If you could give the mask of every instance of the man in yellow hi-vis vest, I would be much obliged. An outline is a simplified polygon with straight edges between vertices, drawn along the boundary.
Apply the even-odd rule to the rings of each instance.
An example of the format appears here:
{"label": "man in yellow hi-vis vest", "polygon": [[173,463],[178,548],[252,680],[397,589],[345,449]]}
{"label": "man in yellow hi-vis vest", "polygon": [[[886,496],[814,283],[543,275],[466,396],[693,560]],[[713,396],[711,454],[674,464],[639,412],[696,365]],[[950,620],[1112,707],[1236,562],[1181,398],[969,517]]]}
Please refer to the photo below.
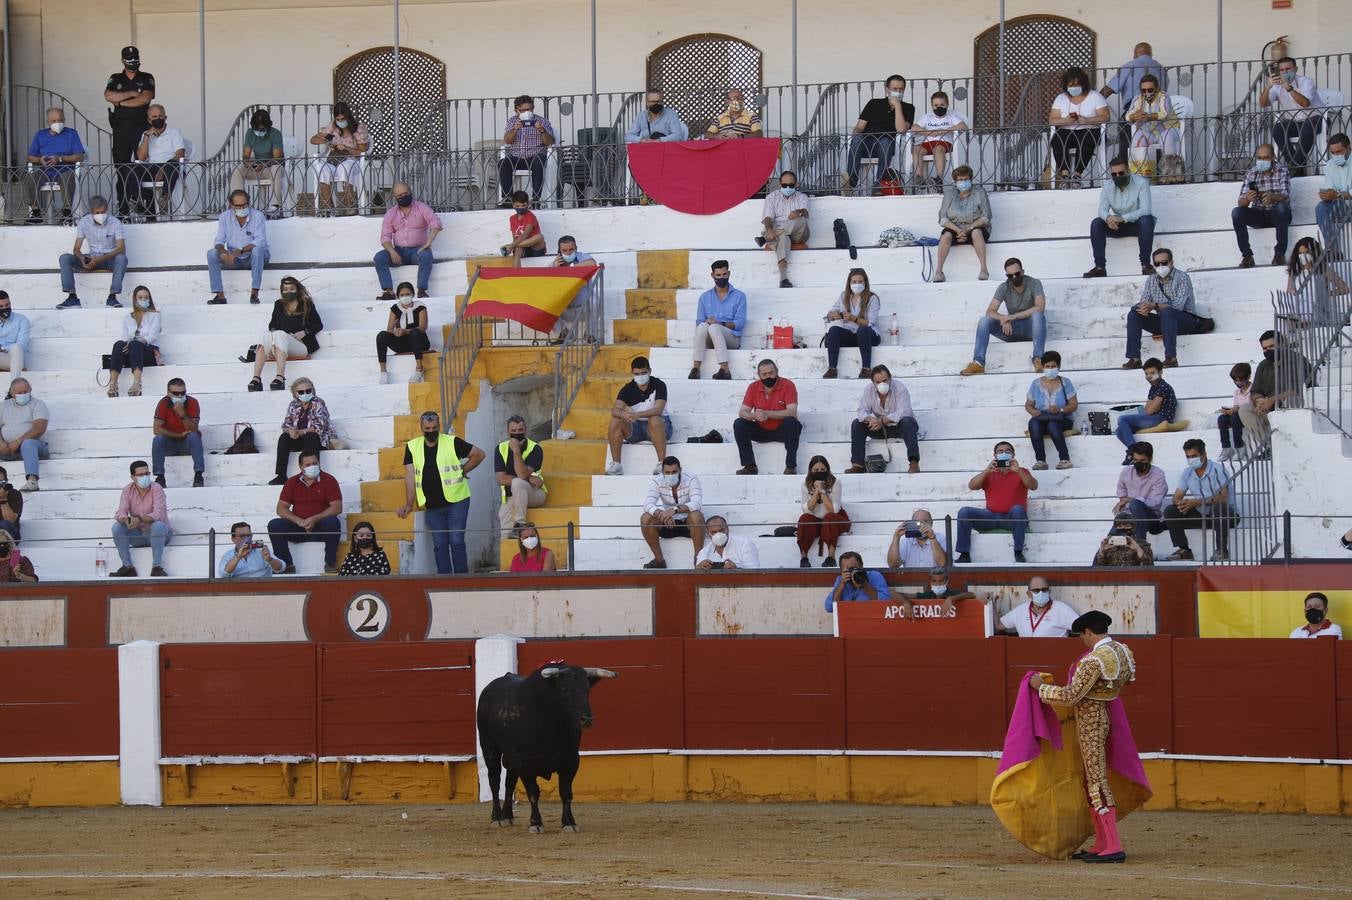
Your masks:
{"label": "man in yellow hi-vis vest", "polygon": [[505,530],[513,529],[528,519],[527,510],[544,505],[547,501],[547,488],[540,473],[543,467],[543,447],[526,437],[526,422],[520,415],[512,415],[508,421],[508,439],[498,445],[494,460],[494,472],[502,494],[499,515],[501,527]]}
{"label": "man in yellow hi-vis vest", "polygon": [[425,527],[432,535],[437,574],[469,573],[465,538],[470,502],[469,473],[485,459],[484,451],[457,437],[440,435],[440,422],[437,412],[427,411],[420,418],[422,436],[407,441],[404,462],[405,466],[406,504],[396,512],[402,519],[419,507],[425,508]]}

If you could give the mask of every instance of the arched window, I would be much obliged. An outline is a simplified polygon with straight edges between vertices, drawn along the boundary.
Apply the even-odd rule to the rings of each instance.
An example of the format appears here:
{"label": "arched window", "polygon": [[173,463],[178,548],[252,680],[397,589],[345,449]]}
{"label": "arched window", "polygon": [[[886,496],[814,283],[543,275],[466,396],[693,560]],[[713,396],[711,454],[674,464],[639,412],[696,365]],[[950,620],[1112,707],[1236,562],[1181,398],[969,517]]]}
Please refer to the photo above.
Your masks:
{"label": "arched window", "polygon": [[403,47],[399,50],[400,116],[399,148],[394,147],[394,47],[388,46],[364,50],[344,60],[333,69],[334,102],[347,102],[365,123],[371,135],[371,152],[380,154],[412,150],[444,150],[446,145],[445,105],[446,95],[446,67],[440,60],[423,52]]}
{"label": "arched window", "polygon": [[667,102],[679,111],[693,138],[704,132],[712,121],[726,109],[726,91],[732,88],[742,89],[749,104],[754,104],[754,98],[760,93],[762,81],[762,53],[754,46],[731,35],[706,33],[678,38],[659,47],[650,54],[647,61],[647,85],[664,91]]}
{"label": "arched window", "polygon": [[[1005,96],[1006,126],[1046,124],[1049,107],[1060,89],[1060,75],[1069,65],[1081,66],[1092,76],[1096,61],[1096,33],[1078,22],[1057,16],[1031,15],[1007,20],[1005,30],[1005,53],[1006,73]],[[1000,126],[999,25],[990,28],[976,38],[974,71],[976,75],[974,128],[992,128]]]}

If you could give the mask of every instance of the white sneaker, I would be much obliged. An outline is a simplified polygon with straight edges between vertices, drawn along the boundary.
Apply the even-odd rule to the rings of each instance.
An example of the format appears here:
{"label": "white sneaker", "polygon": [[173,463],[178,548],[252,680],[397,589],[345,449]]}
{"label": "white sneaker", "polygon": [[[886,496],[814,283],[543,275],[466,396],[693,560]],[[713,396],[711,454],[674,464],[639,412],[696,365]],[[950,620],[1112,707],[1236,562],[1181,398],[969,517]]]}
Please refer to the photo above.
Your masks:
{"label": "white sneaker", "polygon": [[384,371],[379,373],[378,380],[378,384],[383,385],[387,385],[390,381],[390,377],[388,372]]}
{"label": "white sneaker", "polygon": [[39,491],[39,482],[37,478],[28,475],[24,484],[18,489],[23,492],[34,492]]}
{"label": "white sneaker", "polygon": [[659,462],[655,467],[652,474],[655,476],[662,474],[662,464]]}
{"label": "white sneaker", "polygon": [[1224,448],[1218,456],[1218,460],[1222,462],[1227,462],[1234,458],[1235,454],[1233,449],[1229,448]]}
{"label": "white sneaker", "polygon": [[423,373],[420,371],[416,371],[409,377],[409,383],[423,383],[425,379]]}
{"label": "white sneaker", "polygon": [[621,464],[617,462],[612,462],[606,465],[605,474],[608,475],[623,475],[623,469]]}

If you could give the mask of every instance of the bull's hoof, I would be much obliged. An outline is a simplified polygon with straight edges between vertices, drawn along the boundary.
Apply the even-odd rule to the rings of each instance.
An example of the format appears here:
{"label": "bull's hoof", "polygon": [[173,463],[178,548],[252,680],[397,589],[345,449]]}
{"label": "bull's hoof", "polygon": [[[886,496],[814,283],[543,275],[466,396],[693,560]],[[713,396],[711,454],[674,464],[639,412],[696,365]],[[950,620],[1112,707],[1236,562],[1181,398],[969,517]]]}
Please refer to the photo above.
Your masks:
{"label": "bull's hoof", "polygon": [[532,834],[543,834],[543,827],[536,825],[530,825],[528,831]]}
{"label": "bull's hoof", "polygon": [[509,827],[514,825],[513,819],[502,819],[494,820],[492,824],[498,827]]}
{"label": "bull's hoof", "polygon": [[564,825],[562,829],[564,832],[577,833],[581,830],[575,823],[571,825]]}

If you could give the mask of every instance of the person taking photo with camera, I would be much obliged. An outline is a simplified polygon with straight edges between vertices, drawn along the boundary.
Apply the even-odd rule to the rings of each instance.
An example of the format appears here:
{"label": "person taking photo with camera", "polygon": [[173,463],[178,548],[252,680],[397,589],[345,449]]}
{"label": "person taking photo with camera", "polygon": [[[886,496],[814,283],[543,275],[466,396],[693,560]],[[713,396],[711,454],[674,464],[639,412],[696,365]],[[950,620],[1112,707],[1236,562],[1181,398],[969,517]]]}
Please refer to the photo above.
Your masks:
{"label": "person taking photo with camera", "polygon": [[957,554],[955,562],[959,564],[970,563],[971,533],[974,528],[980,532],[1008,528],[1013,532],[1013,553],[1015,562],[1024,563],[1024,541],[1028,523],[1027,510],[1028,492],[1038,488],[1038,483],[1032,473],[1018,464],[1012,442],[1000,441],[994,447],[994,458],[984,469],[969,480],[969,490],[983,490],[986,502],[984,507],[963,507],[959,510],[955,547]]}
{"label": "person taking photo with camera", "polygon": [[881,572],[865,569],[861,555],[853,551],[847,551],[839,557],[840,574],[835,581],[831,591],[824,600],[824,606],[827,612],[833,612],[836,602],[889,600],[891,596],[889,588]]}
{"label": "person taking photo with camera", "polygon": [[282,571],[285,564],[273,556],[265,543],[254,539],[251,526],[246,522],[236,522],[231,527],[231,537],[232,546],[222,556],[218,564],[218,578],[258,578],[269,577]]}

